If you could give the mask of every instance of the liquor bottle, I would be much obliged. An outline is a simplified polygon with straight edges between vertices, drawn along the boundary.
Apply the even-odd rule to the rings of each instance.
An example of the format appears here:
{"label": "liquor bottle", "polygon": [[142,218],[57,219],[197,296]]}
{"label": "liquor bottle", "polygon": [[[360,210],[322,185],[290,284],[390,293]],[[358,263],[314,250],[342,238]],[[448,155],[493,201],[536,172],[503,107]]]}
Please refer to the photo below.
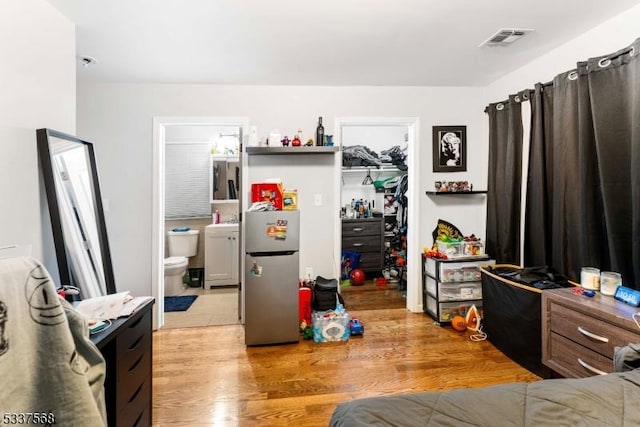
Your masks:
{"label": "liquor bottle", "polygon": [[324,128],[322,124],[322,117],[319,117],[319,122],[316,131],[316,146],[323,146],[324,144]]}

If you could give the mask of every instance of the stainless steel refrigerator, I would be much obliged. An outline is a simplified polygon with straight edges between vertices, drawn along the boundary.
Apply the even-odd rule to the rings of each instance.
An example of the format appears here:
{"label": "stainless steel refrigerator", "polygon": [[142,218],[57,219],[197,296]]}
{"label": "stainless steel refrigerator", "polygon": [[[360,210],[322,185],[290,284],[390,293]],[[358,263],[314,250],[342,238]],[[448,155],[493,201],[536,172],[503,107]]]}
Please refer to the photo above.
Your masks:
{"label": "stainless steel refrigerator", "polygon": [[244,217],[245,229],[245,340],[245,345],[259,345],[297,342],[299,334],[298,293],[299,267],[299,211],[280,211],[246,212]]}

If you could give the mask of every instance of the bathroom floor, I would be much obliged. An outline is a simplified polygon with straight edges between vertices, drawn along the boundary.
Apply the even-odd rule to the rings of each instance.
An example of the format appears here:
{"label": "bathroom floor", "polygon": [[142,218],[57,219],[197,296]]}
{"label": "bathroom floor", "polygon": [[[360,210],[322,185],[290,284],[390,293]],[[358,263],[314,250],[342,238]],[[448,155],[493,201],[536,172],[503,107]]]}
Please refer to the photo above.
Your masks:
{"label": "bathroom floor", "polygon": [[165,322],[163,328],[177,328],[226,325],[239,323],[238,314],[238,286],[232,286],[230,287],[215,287],[211,289],[195,288],[186,287],[180,295],[198,295],[198,297],[189,308],[187,311],[175,312],[166,312],[164,315]]}

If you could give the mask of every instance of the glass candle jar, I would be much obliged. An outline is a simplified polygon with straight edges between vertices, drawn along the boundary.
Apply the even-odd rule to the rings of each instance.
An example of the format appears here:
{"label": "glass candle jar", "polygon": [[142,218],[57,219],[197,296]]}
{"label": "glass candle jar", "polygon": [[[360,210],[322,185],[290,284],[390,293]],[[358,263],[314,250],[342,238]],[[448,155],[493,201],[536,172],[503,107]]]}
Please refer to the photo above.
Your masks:
{"label": "glass candle jar", "polygon": [[595,290],[600,290],[600,270],[596,268],[590,267],[583,267],[581,270],[581,286],[586,289]]}
{"label": "glass candle jar", "polygon": [[621,274],[614,272],[603,271],[600,276],[600,290],[601,294],[606,295],[612,296],[615,294],[617,287],[622,285],[622,279]]}

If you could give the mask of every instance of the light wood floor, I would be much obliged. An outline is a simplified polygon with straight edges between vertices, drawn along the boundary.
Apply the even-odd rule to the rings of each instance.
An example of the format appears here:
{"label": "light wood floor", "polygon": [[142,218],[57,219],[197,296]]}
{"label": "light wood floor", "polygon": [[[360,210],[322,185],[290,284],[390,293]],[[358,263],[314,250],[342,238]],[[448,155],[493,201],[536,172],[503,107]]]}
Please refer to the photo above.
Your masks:
{"label": "light wood floor", "polygon": [[336,405],[355,398],[402,393],[484,386],[517,381],[531,382],[539,379],[496,350],[488,341],[472,343],[466,335],[435,325],[430,317],[420,313],[411,313],[402,308],[379,310],[350,310],[351,315],[361,320],[365,326],[365,336],[352,338],[347,342],[318,344],[302,340],[297,344],[245,348],[243,327],[239,325],[161,330],[154,332],[153,367],[153,424],[165,426],[326,426]]}
{"label": "light wood floor", "polygon": [[343,297],[347,311],[356,310],[370,310],[381,309],[402,308],[406,308],[406,291],[398,290],[397,287],[382,287],[375,285],[373,280],[366,280],[362,286],[341,286],[340,291]]}
{"label": "light wood floor", "polygon": [[214,326],[234,324],[239,324],[238,313],[238,287],[231,286],[227,287],[214,287],[209,289],[188,287],[184,289],[180,295],[199,295],[187,311],[169,312],[165,312],[163,328],[179,328],[203,326]]}

